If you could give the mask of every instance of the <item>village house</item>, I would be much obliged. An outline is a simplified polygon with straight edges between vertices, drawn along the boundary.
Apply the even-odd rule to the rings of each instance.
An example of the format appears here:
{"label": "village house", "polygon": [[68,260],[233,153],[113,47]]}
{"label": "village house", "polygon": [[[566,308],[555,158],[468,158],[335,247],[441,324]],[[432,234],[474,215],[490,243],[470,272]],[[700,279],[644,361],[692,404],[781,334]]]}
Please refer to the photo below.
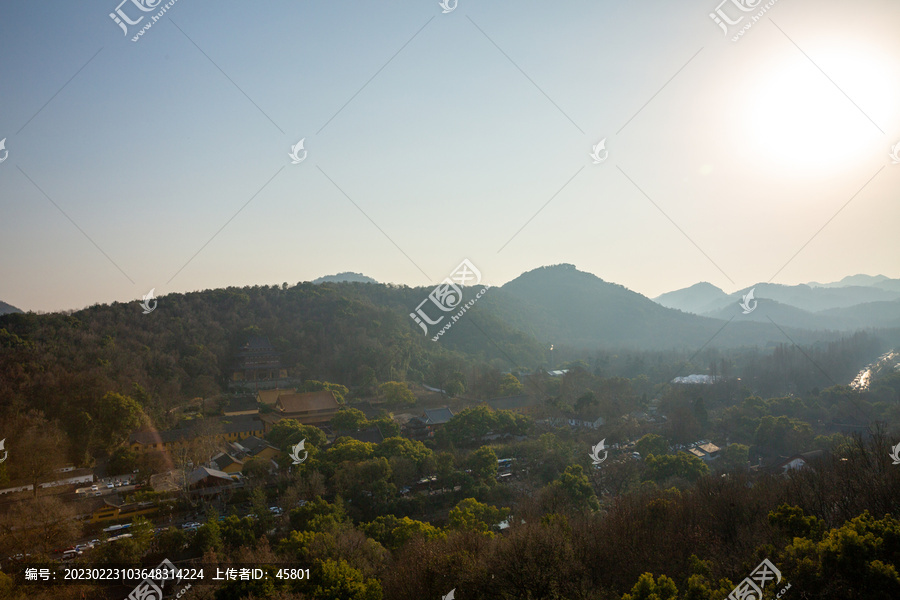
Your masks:
{"label": "village house", "polygon": [[411,418],[405,425],[405,431],[407,436],[414,440],[423,440],[434,437],[436,431],[443,425],[452,419],[455,414],[447,407],[433,409],[425,409],[421,416]]}
{"label": "village house", "polygon": [[245,461],[249,458],[260,458],[266,460],[273,460],[282,452],[261,438],[254,436],[250,436],[238,442],[234,442],[230,444],[235,451],[235,456]]}
{"label": "village house", "polygon": [[204,467],[199,467],[187,475],[187,485],[191,493],[202,495],[214,495],[234,488],[243,487],[243,482],[238,474],[231,475],[221,471]]}
{"label": "village house", "polygon": [[782,459],[766,468],[769,473],[787,475],[792,471],[798,471],[809,467],[816,459],[820,459],[825,453],[821,450],[816,450],[811,452],[799,453]]}
{"label": "village house", "polygon": [[227,453],[220,452],[211,459],[210,463],[210,467],[214,469],[228,474],[241,473],[244,462]]}
{"label": "village house", "polygon": [[690,454],[699,458],[705,462],[709,462],[716,459],[720,456],[720,448],[714,444],[704,441],[705,442],[698,443],[686,449],[685,451]]}

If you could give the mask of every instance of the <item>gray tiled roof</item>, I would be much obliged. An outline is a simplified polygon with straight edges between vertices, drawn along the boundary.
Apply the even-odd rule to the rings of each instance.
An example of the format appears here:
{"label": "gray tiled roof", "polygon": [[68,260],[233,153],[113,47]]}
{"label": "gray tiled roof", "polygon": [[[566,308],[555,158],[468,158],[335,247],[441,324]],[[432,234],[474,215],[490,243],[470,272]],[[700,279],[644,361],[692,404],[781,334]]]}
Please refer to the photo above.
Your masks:
{"label": "gray tiled roof", "polygon": [[447,423],[455,414],[447,407],[435,409],[425,409],[425,423],[431,425]]}

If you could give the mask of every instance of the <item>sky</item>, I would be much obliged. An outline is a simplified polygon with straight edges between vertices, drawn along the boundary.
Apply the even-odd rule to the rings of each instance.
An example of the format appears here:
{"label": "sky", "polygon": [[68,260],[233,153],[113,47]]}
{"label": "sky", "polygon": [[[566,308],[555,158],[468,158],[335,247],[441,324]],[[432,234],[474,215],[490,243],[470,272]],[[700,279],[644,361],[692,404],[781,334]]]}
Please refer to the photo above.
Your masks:
{"label": "sky", "polygon": [[[135,41],[131,40],[167,3],[156,0],[3,3],[0,8],[0,140],[0,299],[25,310],[53,311],[169,293],[231,286],[289,284],[347,270],[410,286],[434,286],[466,258],[479,268],[484,283],[500,285],[536,267],[566,262],[650,297],[706,280],[730,293],[757,283],[830,282],[858,272],[900,277],[900,167],[890,156],[900,136],[900,6],[893,0],[827,1],[798,0],[654,1],[562,0],[551,3],[470,0],[365,2],[309,0],[255,3],[177,0]],[[117,10],[129,20],[125,32],[109,15]]]}

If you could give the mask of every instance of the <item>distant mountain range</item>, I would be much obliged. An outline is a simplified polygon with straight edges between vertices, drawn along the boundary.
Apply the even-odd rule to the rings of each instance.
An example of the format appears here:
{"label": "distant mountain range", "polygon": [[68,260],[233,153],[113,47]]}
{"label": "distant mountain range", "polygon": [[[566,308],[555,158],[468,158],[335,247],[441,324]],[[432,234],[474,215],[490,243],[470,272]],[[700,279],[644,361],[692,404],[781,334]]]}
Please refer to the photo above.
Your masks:
{"label": "distant mountain range", "polygon": [[[670,308],[617,284],[607,282],[570,264],[533,269],[500,287],[491,289],[472,310],[485,321],[477,326],[483,335],[492,336],[491,326],[498,322],[541,343],[573,346],[588,349],[603,348],[642,349],[701,348],[711,343],[718,347],[759,346],[787,342],[785,332],[798,343],[805,343],[829,337],[813,330],[835,329],[831,327],[809,327],[783,319],[774,319],[777,326],[767,319],[734,319],[734,313],[741,313],[736,303],[732,306],[724,292],[708,284],[684,293],[682,299],[697,295],[695,301],[707,303],[717,298],[732,309],[728,315],[700,315]],[[468,327],[477,327],[462,320],[443,338],[449,346],[454,346],[457,327],[461,335]],[[469,347],[461,344],[460,351],[474,351]]]}
{"label": "distant mountain range", "polygon": [[[355,337],[363,334],[378,337],[384,348],[397,341],[399,331],[432,347],[430,340],[442,326],[452,323],[440,340],[442,347],[471,355],[502,356],[505,360],[523,364],[539,363],[550,344],[578,349],[652,350],[753,347],[764,347],[792,342],[802,344],[833,340],[860,329],[890,330],[887,337],[900,337],[900,280],[857,275],[833,284],[785,285],[764,283],[729,294],[706,281],[652,299],[566,264],[536,268],[499,287],[492,287],[456,321],[429,304],[425,309],[430,318],[440,319],[440,325],[429,326],[427,335],[410,316],[432,291],[430,287],[389,286],[359,273],[346,272],[324,277],[286,289],[263,300],[261,306],[277,301],[283,310],[274,316],[237,313],[221,327],[234,333],[242,328],[267,326],[269,332],[310,330],[303,334],[315,340],[319,334],[311,322],[331,319],[328,331],[345,326],[347,337],[332,343],[359,352],[367,345]],[[229,288],[184,294],[174,294],[160,300],[160,314],[167,304],[178,314],[204,314],[227,299],[244,298],[253,306],[253,288]],[[345,323],[334,304],[338,298],[354,307],[358,316]],[[139,311],[134,305],[115,303],[104,310]],[[466,288],[462,299],[467,303],[474,299],[475,288]],[[0,302],[0,314],[22,311]],[[325,294],[314,291],[316,284],[328,284]],[[740,304],[752,290],[754,298],[748,299],[747,312]],[[295,304],[292,298],[303,298],[303,304]],[[13,322],[15,315],[8,315],[3,320]]]}
{"label": "distant mountain range", "polygon": [[892,290],[896,291],[900,290],[900,279],[892,279],[882,275],[873,276],[862,274],[848,276],[837,282],[821,284],[813,281],[807,284],[812,287],[836,287],[859,286],[880,287],[884,289]]}
{"label": "distant mountain range", "polygon": [[317,284],[328,282],[335,283],[351,282],[368,283],[378,283],[378,281],[362,274],[353,272],[343,272],[333,275],[320,277],[312,281],[312,283]]}
{"label": "distant mountain range", "polygon": [[[653,300],[660,305],[692,314],[720,319],[728,319],[736,316],[737,320],[764,322],[771,321],[805,329],[845,331],[871,327],[886,328],[900,327],[900,279],[891,279],[884,276],[855,275],[846,277],[839,282],[823,284],[815,282],[790,286],[778,284],[761,283],[730,294],[706,282],[663,294]],[[747,315],[740,305],[743,299],[752,289],[756,308]],[[748,308],[755,306],[751,300]]]}
{"label": "distant mountain range", "polygon": [[0,315],[4,314],[13,313],[22,313],[23,311],[18,308],[4,302],[0,301]]}

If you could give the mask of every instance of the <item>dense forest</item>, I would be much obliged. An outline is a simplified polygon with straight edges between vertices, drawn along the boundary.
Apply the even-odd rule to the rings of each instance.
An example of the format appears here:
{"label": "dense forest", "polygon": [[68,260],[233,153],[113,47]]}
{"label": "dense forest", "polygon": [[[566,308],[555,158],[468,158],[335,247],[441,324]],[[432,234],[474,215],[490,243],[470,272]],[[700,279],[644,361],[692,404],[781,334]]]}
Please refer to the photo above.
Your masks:
{"label": "dense forest", "polygon": [[[378,382],[395,381],[426,384],[472,401],[511,394],[501,390],[502,373],[514,372],[522,382],[526,393],[552,402],[564,415],[611,419],[643,408],[676,376],[702,372],[716,377],[719,383],[704,390],[710,409],[732,405],[751,395],[812,394],[850,381],[861,367],[897,343],[895,331],[855,333],[795,346],[788,337],[764,347],[722,348],[716,345],[658,350],[597,347],[587,350],[549,344],[504,322],[487,295],[437,343],[422,335],[408,315],[428,290],[364,283],[307,284],[252,287],[166,295],[155,312],[145,316],[136,304],[97,305],[69,314],[9,314],[0,316],[0,411],[16,416],[35,410],[61,425],[72,442],[74,459],[82,463],[86,454],[103,454],[111,439],[118,439],[138,422],[164,428],[172,425],[172,410],[195,400],[225,395],[239,349],[251,336],[266,336],[277,349],[292,381],[324,380],[348,387],[350,401],[370,394]],[[593,282],[583,273],[564,268],[539,270],[512,287],[529,284],[539,275]],[[560,392],[558,381],[544,375],[542,369],[578,367]],[[887,410],[883,407],[834,416],[864,423]],[[597,401],[581,403],[577,411],[571,388],[594,394]],[[872,391],[870,396],[892,400],[891,392]],[[615,294],[633,294],[615,285]],[[593,382],[575,384],[584,374]],[[652,311],[669,311],[655,304]]]}
{"label": "dense forest", "polygon": [[[317,428],[283,418],[265,436],[282,453],[275,469],[256,459],[243,466],[246,486],[216,504],[151,490],[129,493],[127,501],[155,502],[170,516],[191,514],[199,523],[189,530],[135,518],[130,538],[101,546],[76,565],[157,564],[163,559],[210,566],[238,563],[311,570],[306,581],[237,582],[193,587],[189,599],[364,600],[455,597],[610,600],[722,600],[766,558],[785,575],[778,587],[798,598],[900,598],[900,522],[896,518],[900,476],[889,455],[900,426],[900,373],[885,363],[862,389],[848,385],[861,369],[898,344],[893,329],[807,337],[787,328],[769,345],[672,344],[663,348],[548,343],[541,328],[559,317],[538,318],[528,327],[503,313],[526,301],[485,297],[437,344],[407,316],[429,290],[352,282],[225,289],[165,296],[149,316],[134,304],[95,306],[68,314],[9,314],[0,316],[0,414],[18,460],[0,465],[0,482],[41,482],[67,463],[145,478],[168,468],[128,449],[123,443],[135,429],[170,427],[187,418],[199,423],[190,463],[204,462],[216,448],[214,433],[201,427],[236,390],[230,380],[240,348],[251,338],[266,337],[279,352],[291,386],[303,391],[333,389],[342,406],[332,422],[333,440]],[[0,509],[0,538],[6,553],[41,558],[78,536],[102,535],[74,519],[73,508],[54,494],[35,494]],[[454,407],[453,417],[424,442],[405,437],[391,410],[421,413],[424,399]],[[130,590],[96,586],[30,587],[31,598],[125,598]],[[489,408],[483,400],[512,396],[528,398],[542,418]],[[712,463],[682,450],[709,439],[722,448]],[[27,589],[0,574],[0,595],[24,599]],[[303,440],[309,459],[295,469],[286,452]],[[601,439],[611,448],[609,460],[598,466],[589,452]],[[802,455],[809,468],[779,472],[781,460]],[[385,440],[365,443],[351,436],[376,426]],[[704,384],[676,384],[675,376],[707,375]],[[555,279],[572,273],[552,269],[546,272]],[[601,424],[573,428],[565,422]]]}
{"label": "dense forest", "polygon": [[[658,471],[650,462],[618,461],[600,470],[581,467],[570,455],[582,447],[562,433],[547,433],[534,440],[478,449],[470,453],[430,450],[419,443],[394,437],[376,445],[343,438],[326,450],[317,452],[301,472],[283,475],[274,489],[255,483],[238,498],[254,513],[247,517],[234,508],[223,514],[209,507],[195,533],[172,528],[156,533],[148,521],[136,518],[131,539],[105,545],[92,556],[90,565],[157,564],[164,559],[181,562],[192,557],[206,569],[235,564],[262,566],[273,576],[264,581],[237,581],[193,586],[190,597],[219,600],[246,598],[281,600],[359,600],[441,598],[454,589],[457,598],[540,598],[564,600],[721,600],[765,558],[778,567],[785,579],[767,590],[767,599],[788,585],[794,598],[891,600],[900,594],[900,522],[893,515],[899,510],[900,474],[889,458],[890,442],[878,432],[868,441],[849,439],[804,470],[783,475],[751,476],[739,469],[709,475],[704,469],[677,474]],[[43,498],[28,516],[20,510],[0,521],[26,518],[41,525],[40,540],[48,549],[73,527],[58,500]],[[129,592],[101,585],[29,585],[28,598],[115,598]],[[540,470],[535,480],[521,479],[513,486],[496,482],[497,456],[511,456]],[[396,487],[432,471],[439,477],[431,494],[402,497]],[[312,436],[314,449],[321,440],[300,425],[284,424],[274,438],[289,442],[295,435]],[[310,568],[309,580],[283,582],[274,576],[281,568]],[[15,599],[26,597],[8,576],[0,574],[0,593]],[[273,501],[290,508],[280,516],[265,508]],[[502,520],[510,525],[504,532],[495,527]],[[625,485],[615,493],[595,491]]]}

